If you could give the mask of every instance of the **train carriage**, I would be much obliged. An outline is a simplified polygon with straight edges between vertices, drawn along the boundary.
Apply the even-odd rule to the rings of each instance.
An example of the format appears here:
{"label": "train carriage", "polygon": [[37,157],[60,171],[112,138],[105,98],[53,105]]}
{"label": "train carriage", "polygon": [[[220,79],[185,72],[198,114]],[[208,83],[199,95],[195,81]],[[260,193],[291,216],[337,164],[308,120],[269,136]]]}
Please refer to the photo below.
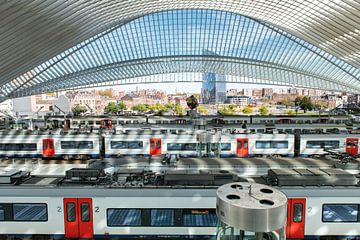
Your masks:
{"label": "train carriage", "polygon": [[[167,238],[171,239],[198,238],[215,239],[217,222],[215,211],[216,199],[215,194],[215,188],[141,188],[123,189],[91,188],[91,192],[88,187],[54,188],[21,186],[14,188],[2,188],[0,194],[0,231],[2,236],[9,236],[28,237],[32,235],[44,236],[44,240],[49,236],[61,238],[111,238]],[[347,239],[360,237],[359,196],[358,186],[340,187],[295,187],[280,187],[288,198],[287,239],[295,239],[329,237]]]}
{"label": "train carriage", "polygon": [[348,135],[350,134],[303,134],[297,137],[301,138],[297,146],[299,149],[299,156],[321,155],[328,154],[327,149],[333,150],[337,150],[341,152],[346,152],[352,155],[358,155],[358,146],[360,135],[354,134]]}

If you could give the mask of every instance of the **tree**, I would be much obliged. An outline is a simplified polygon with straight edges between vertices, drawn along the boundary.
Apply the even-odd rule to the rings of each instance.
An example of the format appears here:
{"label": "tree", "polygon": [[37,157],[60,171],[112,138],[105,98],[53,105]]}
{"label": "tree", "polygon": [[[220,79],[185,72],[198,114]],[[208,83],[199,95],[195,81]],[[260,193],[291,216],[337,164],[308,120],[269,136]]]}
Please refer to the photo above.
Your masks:
{"label": "tree", "polygon": [[147,104],[137,104],[139,105],[134,105],[132,108],[133,111],[144,112],[146,112],[150,110],[150,106]]}
{"label": "tree", "polygon": [[87,112],[87,108],[85,106],[81,105],[76,105],[76,106],[72,108],[72,111],[74,115],[81,115],[79,114],[83,113]]}
{"label": "tree", "polygon": [[207,115],[209,111],[203,106],[198,105],[200,106],[197,107],[197,111],[202,115]]}
{"label": "tree", "polygon": [[294,106],[295,105],[294,102],[293,102],[288,99],[282,99],[282,100],[278,102],[278,103],[287,107]]}
{"label": "tree", "polygon": [[118,113],[119,111],[126,110],[127,108],[125,104],[126,103],[121,102],[117,103],[113,102],[111,102],[105,107],[104,111],[108,113]]}
{"label": "tree", "polygon": [[301,97],[300,96],[295,99],[295,105],[301,108],[304,112],[305,114],[308,110],[312,110],[314,107],[312,102],[310,98],[310,97],[307,96]]}
{"label": "tree", "polygon": [[286,113],[286,114],[291,115],[296,115],[296,112],[293,110],[288,110]]}
{"label": "tree", "polygon": [[235,115],[236,111],[236,107],[235,107],[232,105],[231,105],[227,107],[225,106],[223,107],[218,110],[218,114],[221,115],[225,116],[228,115]]}
{"label": "tree", "polygon": [[259,109],[260,116],[261,115],[268,115],[269,113],[269,109],[265,106],[261,106]]}
{"label": "tree", "polygon": [[175,107],[175,114],[179,116],[183,116],[184,115],[184,111],[183,107],[179,104],[176,104]]}
{"label": "tree", "polygon": [[244,114],[249,114],[253,113],[253,109],[251,107],[247,106],[243,108],[242,111]]}
{"label": "tree", "polygon": [[192,95],[190,96],[186,99],[187,106],[191,109],[194,109],[198,107],[199,104],[197,99],[194,95]]}

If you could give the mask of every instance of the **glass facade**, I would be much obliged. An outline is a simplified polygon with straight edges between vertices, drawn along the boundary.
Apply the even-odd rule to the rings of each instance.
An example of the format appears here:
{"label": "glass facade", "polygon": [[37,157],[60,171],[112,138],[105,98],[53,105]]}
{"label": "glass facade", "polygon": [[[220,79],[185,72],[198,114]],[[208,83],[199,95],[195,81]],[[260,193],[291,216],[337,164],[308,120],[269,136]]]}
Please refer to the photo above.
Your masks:
{"label": "glass facade", "polygon": [[[204,73],[204,97],[209,100],[222,102],[225,87],[226,75],[237,76],[236,82],[247,83],[270,84],[318,88],[323,89],[343,91],[360,91],[360,70],[338,58],[284,30],[266,22],[232,12],[209,9],[184,9],[180,10],[166,10],[143,15],[130,21],[115,25],[101,33],[76,45],[45,62],[24,75],[3,86],[4,93],[12,97],[71,88],[87,86],[97,86],[103,83],[118,84],[146,83],[133,78],[144,76],[158,74],[192,72]],[[194,81],[191,79],[183,79],[182,81]]]}
{"label": "glass facade", "polygon": [[224,74],[208,73],[204,73],[203,76],[203,80],[201,92],[202,103],[206,104],[223,103],[226,101],[226,77]]}

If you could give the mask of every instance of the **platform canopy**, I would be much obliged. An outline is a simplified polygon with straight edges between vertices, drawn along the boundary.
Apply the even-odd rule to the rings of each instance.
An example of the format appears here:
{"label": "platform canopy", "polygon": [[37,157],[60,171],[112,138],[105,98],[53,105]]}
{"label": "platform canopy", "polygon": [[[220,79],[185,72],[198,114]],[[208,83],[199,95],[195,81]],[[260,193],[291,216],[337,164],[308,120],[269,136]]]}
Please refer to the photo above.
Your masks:
{"label": "platform canopy", "polygon": [[[98,85],[107,82],[115,82],[119,84],[131,84],[153,82],[139,77],[157,74],[192,72],[215,72],[239,77],[231,78],[233,82],[281,85],[360,93],[360,2],[351,0],[160,0],[114,0],[91,1],[43,0],[14,1],[0,1],[0,100],[40,93]],[[190,82],[196,79],[184,79],[178,81]]]}

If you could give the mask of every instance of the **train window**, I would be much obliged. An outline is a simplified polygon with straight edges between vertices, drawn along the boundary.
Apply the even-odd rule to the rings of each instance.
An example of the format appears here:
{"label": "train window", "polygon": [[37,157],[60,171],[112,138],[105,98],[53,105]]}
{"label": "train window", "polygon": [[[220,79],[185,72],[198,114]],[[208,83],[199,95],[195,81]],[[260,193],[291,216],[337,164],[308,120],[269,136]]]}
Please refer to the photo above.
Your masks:
{"label": "train window", "polygon": [[85,222],[89,222],[90,220],[90,207],[89,203],[81,203],[81,221]]}
{"label": "train window", "polygon": [[107,209],[107,225],[116,227],[117,226],[141,226],[141,210],[139,209],[121,209],[109,208],[111,209]]}
{"label": "train window", "polygon": [[143,142],[141,141],[111,141],[110,144],[111,149],[142,149],[143,147]]}
{"label": "train window", "polygon": [[4,144],[0,144],[0,151],[36,151],[37,149],[37,144],[35,143],[6,143]]}
{"label": "train window", "polygon": [[5,219],[5,211],[2,205],[0,205],[0,221],[4,221]]}
{"label": "train window", "polygon": [[61,141],[61,148],[64,149],[93,149],[93,141]]}
{"label": "train window", "polygon": [[183,212],[183,225],[189,227],[213,227],[217,225],[217,218],[216,213],[214,209],[184,209]]}
{"label": "train window", "polygon": [[73,121],[73,125],[77,125],[78,123],[78,121]]}
{"label": "train window", "polygon": [[224,151],[230,151],[231,149],[231,143],[222,143],[220,144],[221,146],[221,150]]}
{"label": "train window", "polygon": [[338,142],[340,141],[327,141],[319,140],[316,140],[312,141],[307,141],[306,144],[306,148],[320,149],[323,148],[339,148],[340,143]]}
{"label": "train window", "polygon": [[195,151],[196,149],[197,144],[195,143],[168,143],[167,146],[168,151]]}
{"label": "train window", "polygon": [[156,148],[159,149],[161,148],[161,143],[162,142],[158,141],[156,143]]}
{"label": "train window", "polygon": [[248,140],[244,140],[243,148],[248,148]]}
{"label": "train window", "polygon": [[101,121],[95,121],[96,126],[97,125],[101,125]]}
{"label": "train window", "polygon": [[237,141],[237,147],[238,149],[242,148],[242,141]]}
{"label": "train window", "polygon": [[47,221],[47,205],[45,204],[24,204],[21,203],[17,204],[13,204],[13,220],[16,221]]}
{"label": "train window", "polygon": [[356,204],[325,204],[323,205],[322,214],[322,221],[325,222],[357,222],[358,220],[358,205]]}
{"label": "train window", "polygon": [[302,216],[303,208],[303,204],[299,203],[295,203],[293,206],[293,222],[302,222]]}
{"label": "train window", "polygon": [[151,226],[174,226],[174,210],[172,209],[151,209]]}
{"label": "train window", "polygon": [[67,221],[70,222],[75,222],[76,218],[76,214],[75,203],[66,203],[66,209]]}
{"label": "train window", "polygon": [[94,121],[88,121],[89,126],[90,125],[94,125]]}
{"label": "train window", "polygon": [[288,141],[256,141],[255,146],[256,148],[261,149],[271,148],[276,149],[287,149],[288,147]]}

